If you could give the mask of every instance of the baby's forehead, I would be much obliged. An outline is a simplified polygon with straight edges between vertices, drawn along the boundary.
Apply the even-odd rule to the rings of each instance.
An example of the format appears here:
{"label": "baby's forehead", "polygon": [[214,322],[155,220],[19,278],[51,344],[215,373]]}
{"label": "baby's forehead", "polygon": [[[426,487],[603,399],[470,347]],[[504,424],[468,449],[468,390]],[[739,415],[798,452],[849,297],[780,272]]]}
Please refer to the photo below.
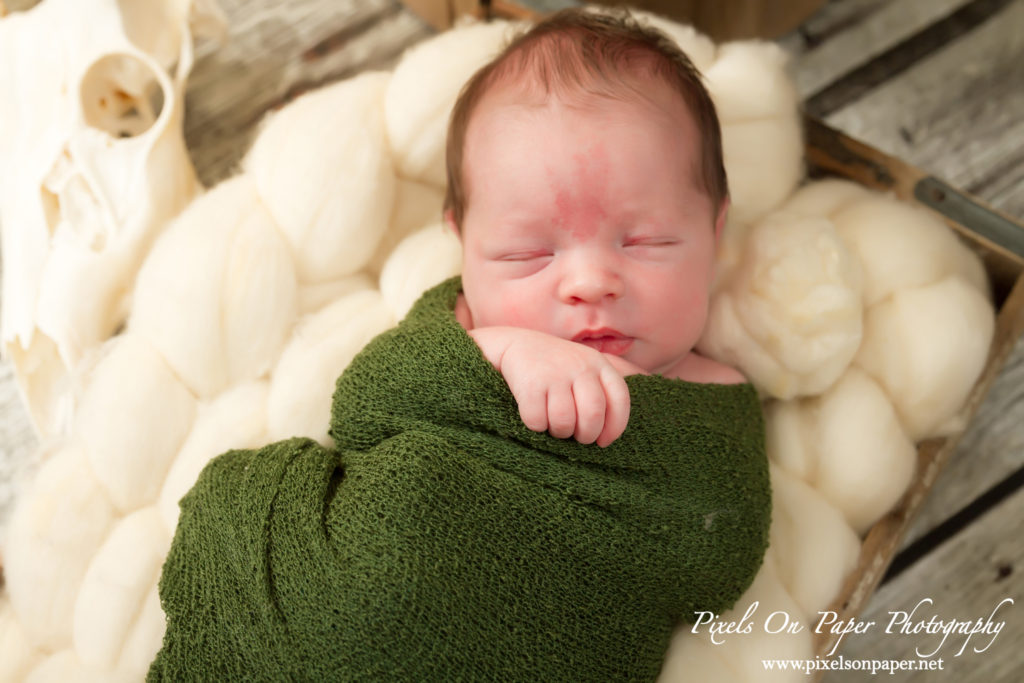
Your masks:
{"label": "baby's forehead", "polygon": [[[682,198],[689,195],[679,185],[702,192],[698,177],[700,166],[699,143],[693,127],[647,103],[636,100],[588,100],[570,105],[557,98],[524,100],[513,88],[504,91],[482,106],[467,138],[463,170],[470,204],[477,191],[509,197],[509,181],[524,190],[516,201],[549,196],[553,175],[559,173],[560,183],[570,183],[573,192],[597,188],[606,199],[614,193],[616,206],[635,198],[649,199],[667,191]],[[633,169],[624,176],[614,176],[618,168]],[[601,188],[614,175],[612,187]]]}
{"label": "baby's forehead", "polygon": [[540,123],[544,112],[556,109],[568,118],[577,117],[584,118],[602,114],[610,104],[631,103],[639,105],[634,108],[636,120],[655,119],[667,122],[685,131],[695,130],[696,124],[688,103],[668,82],[655,76],[635,77],[626,76],[621,79],[593,81],[553,88],[535,73],[529,70],[522,70],[503,75],[487,85],[469,116],[468,126],[471,130],[480,119],[495,116],[506,119],[513,115],[528,124],[533,117]]}

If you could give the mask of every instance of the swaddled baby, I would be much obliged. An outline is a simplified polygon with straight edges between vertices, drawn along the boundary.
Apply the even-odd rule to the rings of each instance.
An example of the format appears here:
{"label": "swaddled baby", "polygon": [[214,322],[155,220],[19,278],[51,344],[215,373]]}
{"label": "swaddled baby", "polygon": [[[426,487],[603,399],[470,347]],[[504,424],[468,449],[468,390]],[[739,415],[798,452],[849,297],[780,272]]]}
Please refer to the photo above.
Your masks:
{"label": "swaddled baby", "polygon": [[657,675],[674,628],[700,611],[722,612],[737,600],[759,569],[768,538],[770,495],[759,397],[737,372],[692,352],[706,317],[715,245],[727,204],[716,116],[692,66],[667,40],[622,19],[571,11],[538,25],[472,79],[453,112],[449,148],[450,189],[445,215],[464,243],[464,274],[426,292],[401,323],[370,342],[338,379],[329,427],[335,449],[299,437],[252,451],[231,451],[212,460],[181,504],[179,523],[159,584],[168,622],[163,647],[150,669],[149,680],[584,681],[651,680]]}

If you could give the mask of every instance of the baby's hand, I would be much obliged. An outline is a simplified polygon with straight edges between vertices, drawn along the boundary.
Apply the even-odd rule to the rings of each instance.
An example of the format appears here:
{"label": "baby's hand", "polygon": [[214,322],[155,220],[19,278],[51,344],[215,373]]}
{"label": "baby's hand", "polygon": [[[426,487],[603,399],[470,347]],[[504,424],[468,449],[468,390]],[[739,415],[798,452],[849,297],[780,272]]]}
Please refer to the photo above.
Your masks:
{"label": "baby's hand", "polygon": [[509,327],[485,327],[469,332],[490,362],[501,372],[518,404],[521,418],[529,429],[540,432],[547,431],[556,438],[573,437],[582,444],[595,443],[602,447],[609,445],[624,432],[629,418],[630,398],[623,376],[641,370],[627,361],[598,351],[586,346],[532,330]]}

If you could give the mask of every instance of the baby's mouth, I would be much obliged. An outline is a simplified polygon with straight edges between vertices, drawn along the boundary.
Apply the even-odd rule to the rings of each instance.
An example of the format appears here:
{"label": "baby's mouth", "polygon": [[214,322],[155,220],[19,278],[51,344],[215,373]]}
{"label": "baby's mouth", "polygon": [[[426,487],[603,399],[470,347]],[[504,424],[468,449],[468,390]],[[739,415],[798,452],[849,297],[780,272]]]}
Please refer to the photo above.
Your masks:
{"label": "baby's mouth", "polygon": [[573,337],[571,341],[591,347],[600,352],[615,355],[621,355],[627,352],[633,343],[633,339],[611,328],[603,328],[594,330],[585,330]]}

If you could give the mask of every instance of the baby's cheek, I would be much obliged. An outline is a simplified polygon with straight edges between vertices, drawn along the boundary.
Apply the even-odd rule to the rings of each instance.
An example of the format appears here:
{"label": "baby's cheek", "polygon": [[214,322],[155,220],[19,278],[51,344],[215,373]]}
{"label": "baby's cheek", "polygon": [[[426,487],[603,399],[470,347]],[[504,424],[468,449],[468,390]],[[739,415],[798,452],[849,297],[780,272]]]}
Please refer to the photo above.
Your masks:
{"label": "baby's cheek", "polygon": [[[662,290],[660,312],[663,320],[673,320],[677,329],[681,335],[690,335],[694,327],[703,327],[706,318],[708,307],[708,291],[705,283],[694,278],[688,278],[685,283],[676,283],[674,287],[667,287]],[[670,290],[672,295],[666,295]]]}
{"label": "baby's cheek", "polygon": [[688,337],[694,334],[699,335],[706,324],[709,305],[709,292],[702,281],[689,288],[681,312],[685,319]]}
{"label": "baby's cheek", "polygon": [[498,303],[496,310],[496,314],[500,317],[500,321],[493,323],[499,325],[505,325],[517,327],[532,327],[528,324],[534,312],[518,296],[512,295],[510,296],[503,296]]}
{"label": "baby's cheek", "polygon": [[484,313],[475,317],[475,322],[478,327],[491,326],[508,326],[542,330],[546,331],[542,302],[539,297],[528,295],[524,292],[508,291],[501,288],[492,288],[489,293],[489,297],[485,296]]}

